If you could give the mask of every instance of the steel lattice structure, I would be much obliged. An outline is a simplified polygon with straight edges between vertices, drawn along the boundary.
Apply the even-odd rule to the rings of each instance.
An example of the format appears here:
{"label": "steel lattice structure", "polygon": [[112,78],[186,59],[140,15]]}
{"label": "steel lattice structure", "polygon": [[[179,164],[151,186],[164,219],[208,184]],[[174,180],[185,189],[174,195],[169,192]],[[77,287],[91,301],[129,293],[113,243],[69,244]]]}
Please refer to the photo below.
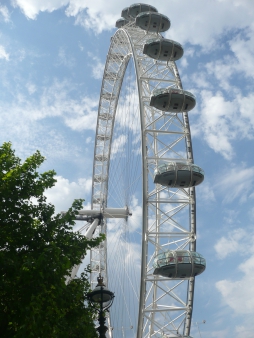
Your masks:
{"label": "steel lattice structure", "polygon": [[[181,337],[190,335],[194,290],[194,277],[182,279],[170,279],[153,275],[153,258],[161,251],[168,249],[173,250],[177,249],[196,250],[196,211],[195,188],[169,188],[154,184],[153,179],[154,169],[161,160],[183,160],[193,164],[193,155],[188,115],[186,111],[179,114],[160,111],[149,105],[152,89],[164,87],[182,88],[180,77],[175,62],[169,62],[157,61],[143,54],[143,45],[149,39],[160,36],[160,34],[146,32],[131,22],[117,30],[111,39],[111,43],[107,57],[102,83],[99,106],[95,142],[92,190],[92,209],[97,210],[112,206],[108,204],[109,179],[116,111],[123,81],[129,61],[133,60],[135,67],[139,103],[142,169],[142,224],[140,229],[142,233],[141,284],[139,300],[139,312],[136,337]],[[98,272],[102,274],[107,286],[109,277],[108,273],[107,240],[97,248],[91,251],[91,283],[93,289],[97,282]],[[107,233],[107,223],[104,219],[95,231],[95,236],[101,233]],[[109,330],[109,335],[113,336],[114,331]]]}

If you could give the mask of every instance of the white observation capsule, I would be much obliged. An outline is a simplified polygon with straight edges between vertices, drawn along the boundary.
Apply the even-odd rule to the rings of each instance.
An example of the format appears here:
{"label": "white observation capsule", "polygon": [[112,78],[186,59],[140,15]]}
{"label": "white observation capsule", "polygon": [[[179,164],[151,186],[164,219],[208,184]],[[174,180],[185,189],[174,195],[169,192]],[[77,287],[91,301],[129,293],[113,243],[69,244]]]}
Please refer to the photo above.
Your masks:
{"label": "white observation capsule", "polygon": [[118,19],[116,22],[115,27],[120,28],[127,24],[129,21],[129,20],[122,18]]}
{"label": "white observation capsule", "polygon": [[138,14],[136,18],[136,25],[142,29],[151,32],[157,32],[155,33],[163,32],[169,29],[170,27],[170,21],[168,17],[162,14],[153,12],[143,12],[139,14]]}
{"label": "white observation capsule", "polygon": [[164,186],[180,188],[186,188],[196,186],[203,182],[204,178],[204,171],[198,166],[194,164],[190,163],[175,161],[168,161],[160,164],[155,168],[154,173],[154,183],[163,185]]}
{"label": "white observation capsule", "polygon": [[182,57],[184,52],[183,48],[180,43],[176,42],[172,40],[161,38],[153,38],[155,39],[151,39],[147,40],[143,47],[143,53],[154,59],[164,61],[174,61],[178,60]]}
{"label": "white observation capsule", "polygon": [[191,93],[182,89],[173,88],[168,86],[167,88],[157,89],[154,90],[150,98],[150,105],[160,110],[170,112],[180,113],[184,111],[189,111],[195,107],[196,103],[195,96]]}
{"label": "white observation capsule", "polygon": [[205,270],[206,266],[206,261],[201,254],[194,251],[182,250],[171,250],[161,253],[155,257],[154,262],[154,266],[155,270],[154,270],[153,274],[163,276],[169,278],[177,278],[177,279],[194,277],[201,274]]}

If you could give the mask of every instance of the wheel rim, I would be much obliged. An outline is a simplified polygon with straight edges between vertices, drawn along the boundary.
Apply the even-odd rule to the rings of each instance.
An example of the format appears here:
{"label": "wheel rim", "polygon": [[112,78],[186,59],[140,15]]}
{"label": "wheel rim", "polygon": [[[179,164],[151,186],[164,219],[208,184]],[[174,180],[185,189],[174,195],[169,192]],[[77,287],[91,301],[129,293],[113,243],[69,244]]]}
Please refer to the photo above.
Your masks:
{"label": "wheel rim", "polygon": [[[123,337],[123,333],[128,337],[170,337],[182,335],[189,335],[193,303],[194,285],[194,277],[178,280],[168,280],[153,275],[153,259],[161,250],[187,248],[195,252],[196,234],[195,207],[195,188],[183,189],[169,189],[153,184],[153,170],[161,159],[187,160],[192,163],[193,159],[189,126],[187,113],[177,114],[163,113],[149,106],[149,99],[152,89],[162,86],[172,86],[176,88],[181,88],[181,82],[175,63],[157,62],[142,54],[142,44],[148,39],[159,35],[152,33],[147,34],[131,22],[123,28],[118,30],[112,38],[106,63],[102,85],[96,133],[93,175],[92,208],[97,209],[115,206],[114,201],[119,201],[119,196],[114,196],[115,191],[111,186],[110,176],[114,177],[113,170],[114,155],[124,150],[120,146],[127,142],[123,135],[118,140],[118,147],[115,149],[115,141],[120,134],[117,134],[118,115],[117,108],[121,106],[121,100],[119,96],[123,81],[131,57],[135,66],[139,107],[141,136],[139,145],[141,154],[143,205],[142,225],[139,230],[143,235],[141,247],[141,285],[139,299],[139,312],[138,321],[134,322],[137,312],[132,310],[118,310],[124,303],[129,291],[123,291],[120,302],[116,306],[117,316],[122,311],[125,317],[129,317],[129,321],[117,322],[113,318],[113,308],[111,309],[112,319],[108,325],[114,327],[113,331],[109,330],[109,336]],[[97,280],[98,272],[102,274],[107,285],[111,290],[116,292],[116,286],[121,282],[111,284],[110,277],[113,273],[114,262],[110,268],[107,260],[112,258],[112,251],[107,253],[107,248],[111,247],[112,227],[112,222],[107,224],[105,220],[102,225],[95,230],[95,234],[109,232],[106,241],[98,248],[91,251],[91,283],[93,288]],[[131,207],[131,200],[120,203],[119,207]],[[127,224],[121,226],[123,229]]]}

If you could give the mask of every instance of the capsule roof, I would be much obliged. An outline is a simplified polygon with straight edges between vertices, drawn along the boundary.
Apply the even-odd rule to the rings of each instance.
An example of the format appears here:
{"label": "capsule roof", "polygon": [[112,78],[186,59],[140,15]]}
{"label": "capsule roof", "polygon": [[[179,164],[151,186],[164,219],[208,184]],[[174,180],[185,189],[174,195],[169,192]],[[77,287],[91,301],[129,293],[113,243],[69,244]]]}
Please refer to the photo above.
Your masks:
{"label": "capsule roof", "polygon": [[154,173],[154,183],[160,184],[164,186],[174,187],[179,188],[186,188],[196,186],[203,182],[204,178],[204,171],[198,166],[194,164],[184,162],[174,161],[168,161],[162,163],[155,168]]}
{"label": "capsule roof", "polygon": [[129,21],[129,20],[122,18],[118,19],[116,22],[115,27],[120,28],[127,24]]}
{"label": "capsule roof", "polygon": [[129,11],[128,13],[130,17],[135,18],[136,18],[137,15],[143,12],[148,12],[146,11],[153,12],[158,12],[158,11],[155,7],[148,4],[139,3],[135,3],[137,4],[134,4],[129,7]]}
{"label": "capsule roof", "polygon": [[155,39],[150,39],[145,42],[143,49],[143,53],[154,59],[164,61],[174,61],[178,60],[182,57],[184,52],[183,48],[180,43],[176,42],[172,40],[161,38],[153,38]]}
{"label": "capsule roof", "polygon": [[150,105],[158,109],[163,111],[179,113],[185,111],[189,111],[194,108],[196,104],[196,100],[194,95],[187,91],[170,87],[166,87],[168,88],[156,89],[154,90],[150,98]]}
{"label": "capsule roof", "polygon": [[143,12],[148,12],[146,11],[153,12],[158,12],[156,8],[155,7],[148,4],[138,3],[137,3],[123,9],[121,15],[124,18],[128,20],[132,20],[139,14]]}
{"label": "capsule roof", "polygon": [[121,16],[127,20],[133,20],[129,15],[129,7],[126,7],[122,10],[121,15]]}
{"label": "capsule roof", "polygon": [[182,250],[176,250],[174,251],[168,251],[161,253],[155,257],[154,262],[154,275],[159,275],[170,278],[188,278],[193,277],[200,274],[205,270],[206,266],[206,262],[202,255],[194,251]]}
{"label": "capsule roof", "polygon": [[136,18],[136,25],[140,27],[142,29],[150,32],[154,32],[158,33],[159,32],[163,32],[169,29],[170,27],[170,21],[168,17],[162,14],[153,12],[143,12],[139,14],[138,14]]}

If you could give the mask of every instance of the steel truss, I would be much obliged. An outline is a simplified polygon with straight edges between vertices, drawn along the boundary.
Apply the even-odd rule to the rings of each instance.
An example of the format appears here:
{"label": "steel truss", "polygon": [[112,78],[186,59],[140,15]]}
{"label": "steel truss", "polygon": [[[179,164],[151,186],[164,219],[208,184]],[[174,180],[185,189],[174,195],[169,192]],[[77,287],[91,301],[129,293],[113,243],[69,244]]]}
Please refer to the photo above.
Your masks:
{"label": "steel truss", "polygon": [[[139,99],[141,144],[143,174],[143,201],[141,285],[139,303],[139,315],[137,329],[137,338],[146,337],[181,337],[189,335],[191,322],[194,290],[194,278],[178,279],[169,279],[153,275],[153,259],[160,251],[180,249],[196,251],[196,231],[195,188],[182,189],[174,188],[170,189],[153,183],[153,177],[154,169],[161,160],[183,160],[193,163],[193,157],[188,114],[184,112],[180,114],[163,112],[150,106],[150,95],[153,89],[171,86],[175,88],[182,88],[176,64],[172,62],[168,63],[154,60],[143,54],[143,45],[149,39],[158,37],[157,34],[144,32],[132,22],[117,31],[111,39],[111,43],[107,57],[102,83],[98,113],[94,154],[92,193],[92,209],[99,210],[112,206],[107,206],[108,182],[115,115],[118,103],[121,87],[130,58],[134,60]],[[91,252],[91,279],[92,289],[96,284],[99,271],[107,285],[107,240]],[[107,224],[105,220],[95,231],[95,236],[101,233],[107,233]]]}

